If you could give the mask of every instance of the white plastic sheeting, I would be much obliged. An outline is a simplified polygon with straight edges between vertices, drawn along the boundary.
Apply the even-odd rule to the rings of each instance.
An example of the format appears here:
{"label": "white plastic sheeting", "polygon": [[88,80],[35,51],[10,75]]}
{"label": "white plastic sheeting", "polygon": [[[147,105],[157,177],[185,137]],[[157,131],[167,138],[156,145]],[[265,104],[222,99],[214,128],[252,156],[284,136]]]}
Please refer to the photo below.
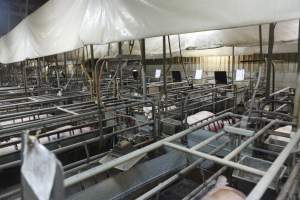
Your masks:
{"label": "white plastic sheeting", "polygon": [[100,44],[125,40],[144,38],[163,35],[221,29],[245,26],[299,18],[300,14],[300,1],[298,0],[237,0],[228,0],[224,1],[216,0],[174,0],[170,1],[162,0],[90,0],[88,4],[87,11],[83,20],[80,36],[85,43]]}
{"label": "white plastic sheeting", "polygon": [[[256,24],[256,26],[243,27],[239,28],[210,31],[198,32],[194,33],[180,34],[181,47],[183,56],[221,55],[232,55],[232,50],[231,46],[235,45],[235,55],[246,55],[255,53],[259,53],[259,28]],[[290,20],[292,21],[278,22],[275,29],[275,38],[274,53],[297,52],[298,24],[298,20]],[[147,57],[161,57],[162,51],[162,37],[155,37],[146,39],[146,51]],[[173,56],[179,56],[179,42],[178,35],[170,35],[171,47]],[[263,52],[266,53],[267,49],[269,26],[269,25],[262,25],[262,30]],[[94,45],[94,53],[96,58],[107,55],[107,45]],[[110,48],[110,55],[117,55],[118,51],[118,46],[114,42]],[[135,40],[135,43],[132,54],[140,54],[139,42]],[[123,47],[123,53],[128,55],[129,51],[128,42],[124,42]],[[169,51],[167,48],[167,54]]]}
{"label": "white plastic sheeting", "polygon": [[[81,47],[85,44],[99,44],[164,35],[202,31],[206,32],[183,36],[189,38],[188,42],[183,42],[184,47],[186,43],[201,43],[200,48],[209,48],[222,44],[233,43],[238,39],[246,38],[243,43],[256,43],[258,39],[257,34],[253,35],[251,31],[258,27],[250,27],[251,30],[243,30],[239,33],[240,37],[236,35],[232,35],[230,30],[214,31],[206,31],[226,28],[239,27],[285,20],[296,19],[300,17],[300,0],[253,0],[249,1],[241,0],[228,0],[224,1],[216,0],[174,0],[170,1],[164,0],[71,0],[51,0],[24,20],[8,34],[0,39],[0,63],[7,63],[16,62],[29,58],[33,58],[65,52]],[[287,29],[283,29],[283,33],[278,36],[284,36],[283,40],[291,38]],[[155,47],[156,43],[148,42]]]}
{"label": "white plastic sheeting", "polygon": [[85,14],[87,2],[86,0],[51,0],[26,18],[10,32],[0,39],[0,63],[8,63],[21,61],[30,58],[35,58],[73,50],[83,46],[83,42],[80,40],[79,33],[83,15]]}

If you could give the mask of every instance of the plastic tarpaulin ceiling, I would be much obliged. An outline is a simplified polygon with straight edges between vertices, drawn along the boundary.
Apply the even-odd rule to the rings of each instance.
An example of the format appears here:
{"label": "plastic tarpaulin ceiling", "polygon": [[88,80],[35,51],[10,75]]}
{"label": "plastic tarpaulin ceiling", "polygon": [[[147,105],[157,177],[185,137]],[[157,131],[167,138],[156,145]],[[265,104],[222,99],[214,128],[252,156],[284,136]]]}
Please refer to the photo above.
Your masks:
{"label": "plastic tarpaulin ceiling", "polygon": [[[9,33],[0,39],[0,63],[8,63],[20,61],[30,58],[35,58],[64,52],[76,49],[87,44],[100,44],[172,34],[223,29],[227,28],[240,27],[286,20],[296,19],[300,17],[300,0],[253,0],[249,1],[241,0],[228,0],[224,1],[216,0],[171,0],[173,1],[162,0],[50,0],[38,10],[30,15],[25,19]],[[207,36],[204,32],[196,37],[187,36],[191,38],[190,42],[205,41],[215,41],[214,37],[221,37],[224,44],[229,43],[235,43],[236,36],[227,35],[225,29],[213,32],[209,31],[211,36]],[[257,43],[257,33],[254,37],[251,32],[244,32],[245,40],[244,44]],[[295,38],[289,36],[290,33],[283,29],[284,36],[282,40],[288,40]],[[214,44],[205,42],[206,46],[202,46],[208,48]]]}
{"label": "plastic tarpaulin ceiling", "polygon": [[[198,32],[194,33],[180,34],[181,49],[183,56],[226,55],[232,55],[232,50],[231,46],[235,45],[235,54],[237,55],[259,53],[259,26],[251,26],[249,27],[243,27],[239,28]],[[299,22],[298,20],[292,20],[290,21],[280,22],[276,24],[275,33],[275,39],[276,43],[274,47],[274,53],[297,52],[298,26]],[[146,39],[146,51],[147,57],[153,58],[162,56],[162,37],[155,37]],[[179,40],[178,35],[170,35],[171,47],[173,56],[179,56]],[[267,53],[268,36],[269,30],[269,25],[267,24],[262,25],[262,30],[263,52]],[[94,45],[94,51],[95,57],[102,57],[107,54],[107,45]],[[114,42],[110,47],[110,56],[118,55],[118,46]],[[132,53],[135,54],[140,54],[139,42],[135,41]],[[123,54],[129,54],[128,42],[123,42]]]}

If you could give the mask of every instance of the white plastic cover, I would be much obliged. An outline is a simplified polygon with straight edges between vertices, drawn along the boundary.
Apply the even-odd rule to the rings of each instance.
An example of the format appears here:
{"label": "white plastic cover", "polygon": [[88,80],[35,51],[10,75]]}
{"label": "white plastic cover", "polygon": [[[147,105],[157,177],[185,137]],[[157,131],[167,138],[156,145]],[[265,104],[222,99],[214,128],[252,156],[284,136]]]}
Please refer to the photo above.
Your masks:
{"label": "white plastic cover", "polygon": [[298,0],[237,0],[228,0],[224,1],[216,0],[173,0],[171,1],[161,0],[89,0],[87,11],[83,20],[80,36],[83,41],[88,44],[101,44],[120,41],[158,36],[201,31],[229,28],[246,26],[273,22],[290,19],[296,19],[300,17],[300,1]]}
{"label": "white plastic cover", "polygon": [[86,10],[87,0],[51,0],[26,18],[10,32],[0,39],[0,63],[8,63],[21,61],[30,58],[35,58],[73,50],[83,46],[79,36],[79,31],[83,16]]}
{"label": "white plastic cover", "polygon": [[[235,45],[235,55],[246,55],[255,53],[259,53],[259,34],[258,36],[259,29],[257,25],[255,26],[243,27],[239,28],[199,32],[183,34],[180,34],[181,47],[183,56],[232,55],[232,49],[230,46]],[[298,24],[298,20],[291,20],[289,21],[281,22],[277,23],[275,30],[275,40],[274,53],[297,52]],[[147,38],[145,45],[146,45],[146,51],[147,57],[161,57],[162,51],[162,37],[154,37],[152,38]],[[171,43],[172,53],[175,57],[179,55],[179,40],[178,35],[171,35],[170,37]],[[266,53],[267,49],[269,26],[268,24],[262,26],[263,52]],[[94,51],[95,57],[101,57],[107,54],[107,45],[94,45]],[[114,42],[110,48],[110,55],[117,55],[118,51],[118,46]],[[139,42],[135,40],[135,42],[132,54],[140,54]],[[123,42],[123,54],[129,54],[128,42]]]}
{"label": "white plastic cover", "polygon": [[[33,58],[65,52],[81,47],[85,44],[102,44],[120,41],[181,33],[212,30],[253,25],[285,20],[296,19],[300,17],[300,0],[228,0],[224,1],[216,0],[174,0],[170,1],[154,0],[51,0],[25,19],[9,33],[0,39],[0,63],[10,63],[24,60],[28,58]],[[257,41],[257,34],[253,35],[252,32],[241,32],[239,37],[232,35],[225,30],[220,31],[210,31],[203,33],[198,33],[192,36],[187,34],[186,37],[190,38],[188,43],[194,43],[206,41],[200,48],[211,47],[220,44],[234,43],[237,38],[245,38],[246,42],[252,43]],[[288,29],[284,29],[279,35],[287,36],[291,33]],[[257,30],[257,27],[251,29]]]}

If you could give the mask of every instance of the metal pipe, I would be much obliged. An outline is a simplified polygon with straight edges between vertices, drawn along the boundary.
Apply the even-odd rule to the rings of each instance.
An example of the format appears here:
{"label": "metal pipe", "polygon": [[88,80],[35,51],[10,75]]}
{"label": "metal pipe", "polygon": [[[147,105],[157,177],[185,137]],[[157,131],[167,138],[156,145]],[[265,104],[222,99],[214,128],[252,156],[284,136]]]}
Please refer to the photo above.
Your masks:
{"label": "metal pipe", "polygon": [[[199,143],[191,148],[189,149],[194,150],[198,150],[202,148],[211,142],[216,140],[221,137],[225,135],[226,133],[225,131],[221,131],[221,132],[216,134],[209,138]],[[240,122],[239,122],[235,124],[234,127],[239,126],[240,124]]]}
{"label": "metal pipe", "polygon": [[235,64],[235,48],[236,47],[232,46],[232,70],[231,75],[232,81],[231,79],[231,84],[234,84],[234,78]]}
{"label": "metal pipe", "polygon": [[29,11],[29,0],[26,0],[25,7],[25,16],[24,19],[27,15],[28,17]]}
{"label": "metal pipe", "polygon": [[119,63],[118,62],[119,67],[118,74],[119,74],[120,82],[120,90],[124,89],[123,88],[123,81],[122,72],[123,68],[122,63],[122,57],[123,53],[122,48],[122,42],[118,42],[118,49]]}
{"label": "metal pipe", "polygon": [[191,95],[196,93],[209,92],[213,90],[229,88],[232,86],[233,86],[233,84],[230,84],[226,85],[216,86],[212,88],[204,89],[201,90],[197,89],[194,91],[190,91],[186,93],[183,91],[181,92],[184,93],[186,95]]}
{"label": "metal pipe", "polygon": [[276,200],[286,200],[289,193],[292,186],[295,182],[295,181],[299,180],[297,178],[297,176],[299,176],[300,167],[300,163],[298,162],[294,167],[291,173],[286,182],[280,191],[279,195],[277,196]]}
{"label": "metal pipe", "polygon": [[128,154],[113,160],[109,162],[104,165],[97,166],[79,174],[77,174],[66,179],[64,183],[65,187],[68,187],[84,180],[92,177],[98,174],[110,169],[127,161],[134,158],[154,150],[158,148],[163,146],[165,142],[169,142],[177,139],[182,137],[203,127],[217,120],[219,120],[229,115],[231,113],[226,113],[224,114],[219,116],[211,120],[209,120],[203,123],[196,126],[183,131],[156,142],[145,147],[137,150]]}
{"label": "metal pipe", "polygon": [[298,77],[300,74],[300,20],[299,18],[298,25],[298,68],[297,73],[298,71]]}
{"label": "metal pipe", "polygon": [[[138,200],[149,199],[150,197],[164,189],[168,186],[176,181],[193,169],[197,167],[197,166],[201,164],[206,160],[202,158],[199,159],[195,161],[190,165],[174,175],[163,182],[159,183],[158,185],[147,192],[141,196],[136,199]],[[223,149],[223,148],[229,144],[229,142],[226,142],[208,153],[209,154],[215,154]]]}
{"label": "metal pipe", "polygon": [[64,61],[63,59],[64,64],[62,65],[64,66],[65,78],[66,84],[68,82],[67,71],[67,56],[66,52],[63,53],[63,57]]}
{"label": "metal pipe", "polygon": [[204,180],[206,181],[197,187],[195,189],[182,199],[182,200],[195,199],[196,195],[212,181],[217,178],[223,173],[227,170],[228,167],[223,167],[220,169],[206,180]]}
{"label": "metal pipe", "polygon": [[28,90],[27,86],[28,88],[27,81],[27,76],[26,67],[28,64],[28,60],[26,60],[23,65],[23,79],[25,92],[25,96],[29,95],[27,93],[27,88]]}
{"label": "metal pipe", "polygon": [[140,41],[140,45],[141,57],[142,58],[141,61],[141,74],[143,90],[143,97],[145,101],[147,97],[147,93],[146,76],[146,61],[145,44],[145,39],[141,39]]}
{"label": "metal pipe", "polygon": [[[0,135],[6,133],[12,132],[29,129],[29,128],[33,128],[38,126],[42,126],[48,124],[55,123],[63,121],[78,119],[80,119],[84,117],[93,117],[94,115],[98,115],[98,111],[91,111],[93,112],[78,114],[80,115],[64,116],[58,119],[57,117],[50,120],[50,119],[42,121],[38,121],[33,123],[29,123],[21,126],[6,128],[8,129],[1,129],[0,131]],[[103,110],[106,111],[113,111],[128,107],[140,105],[145,103],[149,103],[154,106],[153,102],[149,101],[140,102],[138,101],[127,105],[123,105],[107,108]]]}
{"label": "metal pipe", "polygon": [[267,69],[266,86],[266,93],[265,97],[269,99],[270,95],[270,87],[271,71],[273,51],[274,39],[275,23],[270,23],[269,26],[269,39],[268,50],[267,65]]}
{"label": "metal pipe", "polygon": [[82,103],[78,103],[66,105],[49,107],[36,109],[34,110],[19,111],[19,109],[15,112],[7,114],[4,114],[0,116],[0,121],[7,121],[15,118],[19,118],[29,116],[41,114],[48,113],[50,113],[57,110],[58,109],[72,109],[72,110],[86,107],[93,106],[94,104],[94,102],[86,102]]}
{"label": "metal pipe", "polygon": [[291,152],[298,143],[300,138],[300,128],[292,137],[287,145],[282,151],[270,167],[266,173],[260,180],[256,185],[249,195],[248,195],[246,200],[260,200],[263,195],[272,181],[278,173],[280,169],[284,164],[284,163],[289,156]]}
{"label": "metal pipe", "polygon": [[263,60],[263,55],[262,42],[263,44],[262,39],[262,25],[259,25],[259,39],[260,53],[260,60]]}
{"label": "metal pipe", "polygon": [[221,137],[225,135],[226,133],[225,131],[221,131],[221,132],[216,134],[209,138],[203,141],[189,149],[194,150],[198,150],[202,148],[211,142],[216,140]]}
{"label": "metal pipe", "polygon": [[[290,87],[286,87],[282,89],[281,89],[269,94],[269,97],[271,97],[279,94],[283,92],[288,91],[292,88]],[[258,100],[259,102],[265,100],[266,98],[267,97],[263,97]]]}
{"label": "metal pipe", "polygon": [[273,111],[276,112],[280,111],[289,105],[286,104],[284,104],[280,106]]}
{"label": "metal pipe", "polygon": [[298,63],[297,78],[297,82],[296,93],[294,99],[294,106],[293,115],[297,121],[296,121],[298,125],[297,125],[299,129],[300,127],[300,105],[299,107],[300,101],[300,20],[299,20],[298,40]]}
{"label": "metal pipe", "polygon": [[[218,101],[215,101],[215,102],[203,105],[197,108],[186,109],[185,112],[186,113],[188,113],[190,111],[194,111],[192,110],[204,108],[214,104],[216,104],[227,101],[235,98],[233,97],[229,97]],[[190,108],[191,103],[189,106]]]}
{"label": "metal pipe", "polygon": [[97,114],[99,112],[95,111],[94,112],[86,113],[81,114],[77,115],[68,116],[60,118],[54,118],[50,120],[42,121],[39,122],[26,124],[21,126],[13,127],[12,127],[5,129],[0,130],[0,135],[6,133],[18,131],[24,130],[32,128],[39,126],[44,126],[42,125],[53,123],[69,120],[79,119],[83,117],[92,117],[92,116]]}
{"label": "metal pipe", "polygon": [[277,123],[279,122],[276,120],[274,120],[270,122],[260,130],[253,136],[249,138],[245,141],[239,146],[236,148],[223,159],[230,160],[240,153],[241,151],[253,142],[254,142],[254,140],[261,136],[261,135],[271,127]]}
{"label": "metal pipe", "polygon": [[224,159],[214,156],[201,152],[194,150],[172,143],[168,142],[164,142],[163,144],[167,146],[178,150],[181,151],[192,154],[217,163],[223,165],[237,169],[248,172],[249,173],[261,176],[265,176],[265,172],[254,168],[231,161],[225,157]]}
{"label": "metal pipe", "polygon": [[96,87],[97,77],[96,73],[97,73],[94,57],[94,50],[93,45],[90,45],[90,53],[91,59],[90,57],[91,63],[91,69],[94,69],[93,76],[94,76],[93,79],[93,94],[92,94],[95,98],[96,94]]}
{"label": "metal pipe", "polygon": [[163,42],[162,40],[163,44],[163,77],[164,89],[164,93],[167,97],[167,79],[166,64],[167,64],[166,61],[166,36],[163,36]]}
{"label": "metal pipe", "polygon": [[84,98],[90,96],[88,95],[85,94],[81,95],[77,95],[66,97],[62,97],[54,99],[48,100],[42,100],[35,102],[28,102],[13,104],[0,106],[0,110],[5,109],[14,109],[12,108],[17,107],[19,108],[23,106],[34,106],[35,104],[38,105],[46,104],[47,103],[58,102],[71,99]]}
{"label": "metal pipe", "polygon": [[[114,136],[136,128],[144,126],[153,124],[153,121],[149,121],[151,122],[148,122],[131,127],[127,128],[114,132],[107,134],[106,133],[103,137],[99,136],[89,139],[73,144],[66,146],[60,147],[56,149],[51,150],[52,152],[56,154],[60,153],[76,148],[80,147],[86,144],[90,144],[95,142],[100,141],[106,140]],[[21,164],[21,162],[20,160],[16,160],[8,163],[2,164],[0,166],[0,170],[1,170],[13,167]],[[99,129],[95,129],[95,130],[90,131],[83,134],[81,135],[86,135],[99,132]],[[55,142],[59,142],[61,141],[70,139],[72,136],[68,138],[64,138],[60,140],[54,141]],[[104,129],[110,128],[112,127],[104,127]]]}

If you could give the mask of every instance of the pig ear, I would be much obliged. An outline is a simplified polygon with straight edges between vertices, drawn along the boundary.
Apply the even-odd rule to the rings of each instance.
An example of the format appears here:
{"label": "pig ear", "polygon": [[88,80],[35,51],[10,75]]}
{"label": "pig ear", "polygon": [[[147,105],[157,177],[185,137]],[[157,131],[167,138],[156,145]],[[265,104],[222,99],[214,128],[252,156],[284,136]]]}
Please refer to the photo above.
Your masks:
{"label": "pig ear", "polygon": [[225,176],[219,176],[216,183],[215,187],[222,187],[227,185],[228,184],[227,179]]}

